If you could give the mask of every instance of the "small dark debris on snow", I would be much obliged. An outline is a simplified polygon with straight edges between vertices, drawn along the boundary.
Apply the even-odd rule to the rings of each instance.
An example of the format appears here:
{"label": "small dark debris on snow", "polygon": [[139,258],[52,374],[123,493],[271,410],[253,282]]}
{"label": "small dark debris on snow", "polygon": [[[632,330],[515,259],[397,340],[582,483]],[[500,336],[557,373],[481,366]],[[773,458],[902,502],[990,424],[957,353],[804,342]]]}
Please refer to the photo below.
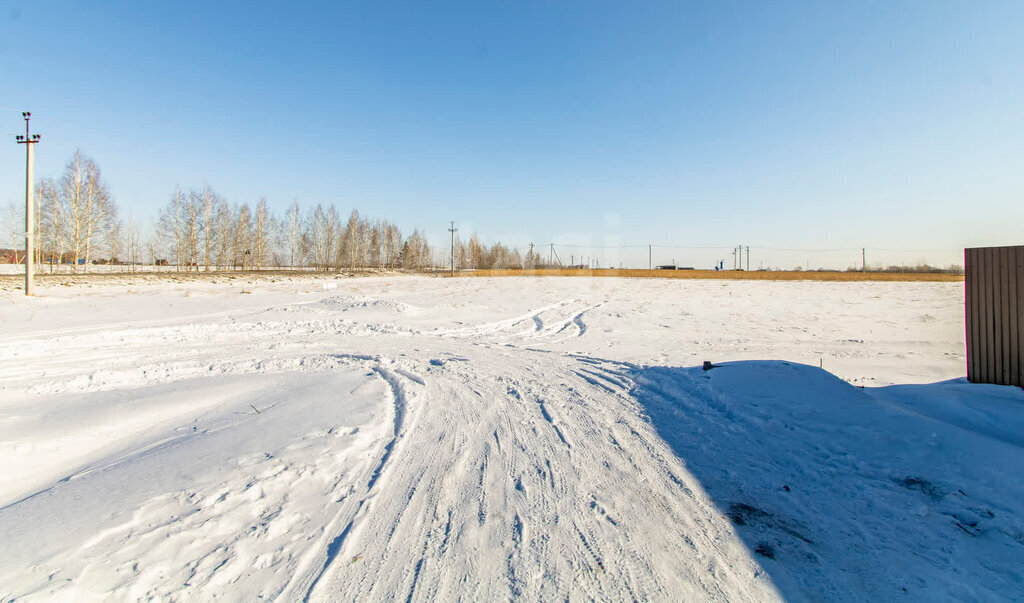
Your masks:
{"label": "small dark debris on snow", "polygon": [[709,361],[703,361],[703,363],[702,367],[705,372],[714,368],[717,368],[721,365],[716,365]]}
{"label": "small dark debris on snow", "polygon": [[928,480],[922,478],[910,476],[896,482],[906,489],[919,491],[934,499],[938,499],[943,496],[937,486]]}
{"label": "small dark debris on snow", "polygon": [[763,519],[769,515],[762,510],[745,503],[732,503],[729,508],[728,516],[733,523],[737,525],[746,525],[752,520]]}
{"label": "small dark debris on snow", "polygon": [[759,555],[770,559],[774,559],[776,554],[774,549],[769,543],[763,542],[758,544],[757,548],[755,549],[755,553]]}
{"label": "small dark debris on snow", "polygon": [[977,537],[981,532],[977,527],[977,522],[969,522],[965,523],[961,521],[957,521],[955,525],[964,532],[971,536]]}
{"label": "small dark debris on snow", "polygon": [[786,492],[790,492],[791,490],[789,486],[788,485],[785,485],[781,488]]}

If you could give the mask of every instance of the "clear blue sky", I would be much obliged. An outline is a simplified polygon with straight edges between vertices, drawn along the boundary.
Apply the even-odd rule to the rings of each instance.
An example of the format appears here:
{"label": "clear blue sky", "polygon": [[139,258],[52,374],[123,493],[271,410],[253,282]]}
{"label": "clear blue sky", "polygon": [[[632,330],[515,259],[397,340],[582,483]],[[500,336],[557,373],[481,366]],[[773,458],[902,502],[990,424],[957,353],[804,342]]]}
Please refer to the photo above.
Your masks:
{"label": "clear blue sky", "polygon": [[278,209],[297,198],[305,207],[322,202],[393,220],[406,230],[423,226],[441,244],[449,218],[486,237],[514,243],[583,240],[696,245],[953,249],[967,245],[1024,244],[1024,2],[533,2],[358,2],[316,8],[309,2],[5,2],[0,11],[0,134],[0,203],[22,202],[24,149],[12,140],[23,126],[20,110],[32,110],[34,129],[45,137],[37,149],[37,175],[55,177],[76,147],[96,159],[125,215],[153,216],[175,189],[208,184],[231,200],[255,202],[262,194]]}

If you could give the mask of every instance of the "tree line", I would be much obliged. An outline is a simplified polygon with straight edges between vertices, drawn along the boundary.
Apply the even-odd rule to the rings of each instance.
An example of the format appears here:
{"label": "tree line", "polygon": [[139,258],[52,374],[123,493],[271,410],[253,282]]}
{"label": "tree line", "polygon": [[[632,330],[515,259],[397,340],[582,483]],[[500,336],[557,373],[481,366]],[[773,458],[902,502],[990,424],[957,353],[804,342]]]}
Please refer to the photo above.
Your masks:
{"label": "tree line", "polygon": [[[424,233],[417,229],[406,237],[396,225],[384,219],[370,219],[353,210],[346,217],[332,205],[319,204],[304,211],[296,200],[282,215],[276,215],[262,197],[254,204],[230,202],[208,186],[174,191],[157,215],[153,228],[144,233],[139,219],[123,219],[96,162],[77,150],[58,179],[44,178],[37,183],[35,262],[56,272],[62,266],[73,272],[87,272],[93,264],[115,264],[131,271],[150,264],[183,271],[252,270],[274,267],[303,268],[318,271],[408,270],[419,271],[451,268],[451,248],[430,248]],[[474,233],[467,242],[456,238],[454,249],[456,269],[531,268],[541,266],[540,256],[531,250],[524,254],[499,242],[488,246]],[[24,215],[12,204],[9,211],[10,235],[17,241]],[[22,257],[8,258],[19,264],[24,261]]]}

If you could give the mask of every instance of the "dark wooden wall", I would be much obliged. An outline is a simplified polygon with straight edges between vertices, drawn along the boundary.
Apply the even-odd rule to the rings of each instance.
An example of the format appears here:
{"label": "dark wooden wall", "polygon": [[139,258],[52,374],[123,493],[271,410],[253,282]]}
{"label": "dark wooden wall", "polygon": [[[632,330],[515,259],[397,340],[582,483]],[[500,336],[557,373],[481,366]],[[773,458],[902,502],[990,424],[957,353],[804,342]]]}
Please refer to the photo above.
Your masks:
{"label": "dark wooden wall", "polygon": [[1024,246],[1007,247],[965,248],[966,330],[967,364],[968,379],[972,382],[1024,386],[1024,368],[1022,364],[1024,313]]}

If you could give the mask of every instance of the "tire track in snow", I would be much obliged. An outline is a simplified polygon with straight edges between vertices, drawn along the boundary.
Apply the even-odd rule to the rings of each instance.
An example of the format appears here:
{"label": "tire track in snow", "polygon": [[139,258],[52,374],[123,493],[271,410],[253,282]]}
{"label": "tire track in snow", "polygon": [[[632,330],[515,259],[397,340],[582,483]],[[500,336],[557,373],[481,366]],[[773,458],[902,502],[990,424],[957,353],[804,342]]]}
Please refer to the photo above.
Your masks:
{"label": "tire track in snow", "polygon": [[408,396],[402,377],[423,384],[423,379],[409,372],[398,369],[394,371],[386,368],[379,359],[372,369],[391,389],[393,404],[393,426],[391,438],[384,447],[380,460],[372,472],[366,486],[364,498],[360,500],[352,517],[338,535],[327,545],[324,562],[317,573],[313,576],[302,600],[308,601],[324,573],[340,554],[346,539],[358,519],[367,497],[371,495],[380,477],[393,453],[395,447],[402,435],[408,403]]}
{"label": "tire track in snow", "polygon": [[[590,598],[640,600],[721,592],[707,569],[711,559],[746,559],[733,531],[711,501],[684,489],[678,462],[656,437],[630,395],[627,365],[470,340],[437,348],[454,357],[472,357],[474,362],[416,362],[404,357],[401,366],[425,377],[415,426],[409,425],[388,463],[386,488],[382,477],[371,505],[363,508],[344,550],[321,576],[310,600],[401,598],[411,600],[466,598],[484,600],[511,598],[559,599],[574,593]],[[741,565],[736,571],[753,573],[755,565]]]}
{"label": "tire track in snow", "polygon": [[503,341],[550,339],[564,333],[571,327],[575,327],[576,333],[555,341],[576,337],[582,337],[588,330],[583,318],[586,313],[601,306],[603,302],[588,304],[578,299],[568,299],[532,310],[514,318],[457,329],[437,331],[430,334],[446,337],[493,339]]}
{"label": "tire track in snow", "polygon": [[[423,600],[587,597],[604,599],[727,598],[765,599],[767,591],[722,591],[708,569],[716,559],[745,571],[742,543],[730,549],[731,528],[694,484],[679,462],[654,433],[627,392],[631,384],[622,364],[543,351],[540,347],[587,333],[585,313],[598,306],[571,299],[540,308],[514,319],[445,332],[411,332],[341,321],[264,323],[260,342],[249,341],[262,327],[252,327],[225,340],[213,330],[199,333],[171,329],[167,336],[181,343],[194,342],[178,353],[202,352],[192,366],[211,365],[233,355],[265,355],[270,346],[284,345],[299,350],[307,365],[239,364],[239,372],[258,370],[307,371],[345,363],[368,368],[390,386],[393,402],[393,424],[375,465],[360,476],[361,484],[329,497],[339,508],[306,545],[305,555],[279,598],[319,600],[401,598]],[[415,410],[409,408],[409,387],[417,390]],[[359,350],[366,355],[336,354],[337,349]],[[100,339],[109,350],[122,344]],[[417,337],[397,343],[396,335]],[[132,345],[146,344],[141,336]]]}

